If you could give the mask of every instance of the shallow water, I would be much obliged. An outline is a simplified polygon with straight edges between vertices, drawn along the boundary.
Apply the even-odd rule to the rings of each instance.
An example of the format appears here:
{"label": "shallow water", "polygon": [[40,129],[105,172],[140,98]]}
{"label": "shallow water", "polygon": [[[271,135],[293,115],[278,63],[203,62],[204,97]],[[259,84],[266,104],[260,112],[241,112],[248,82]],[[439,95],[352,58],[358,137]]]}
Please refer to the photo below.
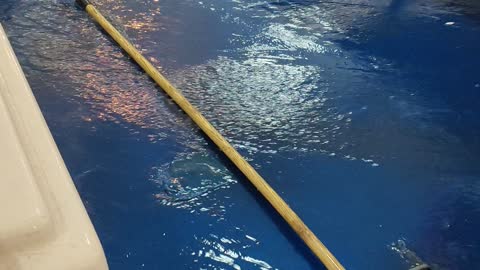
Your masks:
{"label": "shallow water", "polygon": [[[229,2],[214,0],[192,1],[117,1],[97,0],[97,5],[252,163],[348,269],[406,269],[422,260],[437,269],[475,269],[480,267],[480,235],[476,230],[480,225],[480,108],[480,6],[473,1],[317,1],[299,0],[257,1],[237,0]],[[6,1],[0,2],[0,17],[103,244],[111,269],[322,269],[320,265],[282,221],[190,121],[71,1]]]}

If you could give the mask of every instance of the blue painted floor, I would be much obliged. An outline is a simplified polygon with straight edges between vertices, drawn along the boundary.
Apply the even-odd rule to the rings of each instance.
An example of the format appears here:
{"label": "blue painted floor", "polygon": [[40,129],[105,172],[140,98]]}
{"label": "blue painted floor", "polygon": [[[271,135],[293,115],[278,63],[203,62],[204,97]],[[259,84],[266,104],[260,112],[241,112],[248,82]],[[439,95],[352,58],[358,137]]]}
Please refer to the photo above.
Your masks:
{"label": "blue painted floor", "polygon": [[[403,270],[423,261],[436,269],[480,269],[480,10],[476,0],[379,1],[247,0],[158,1],[96,0],[97,5],[248,159],[298,213],[347,269],[380,269]],[[0,4],[0,17],[101,240],[112,270],[158,269],[323,269],[321,265],[248,183],[187,118],[72,1],[2,0]]]}

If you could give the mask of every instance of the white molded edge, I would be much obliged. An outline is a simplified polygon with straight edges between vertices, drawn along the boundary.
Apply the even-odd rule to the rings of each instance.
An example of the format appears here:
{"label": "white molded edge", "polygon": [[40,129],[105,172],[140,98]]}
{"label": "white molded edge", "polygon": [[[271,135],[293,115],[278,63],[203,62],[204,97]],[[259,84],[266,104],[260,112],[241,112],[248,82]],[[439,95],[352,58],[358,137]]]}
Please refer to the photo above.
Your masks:
{"label": "white molded edge", "polygon": [[3,29],[0,23],[0,190],[0,270],[104,270],[108,269],[104,253],[99,240],[51,134]]}

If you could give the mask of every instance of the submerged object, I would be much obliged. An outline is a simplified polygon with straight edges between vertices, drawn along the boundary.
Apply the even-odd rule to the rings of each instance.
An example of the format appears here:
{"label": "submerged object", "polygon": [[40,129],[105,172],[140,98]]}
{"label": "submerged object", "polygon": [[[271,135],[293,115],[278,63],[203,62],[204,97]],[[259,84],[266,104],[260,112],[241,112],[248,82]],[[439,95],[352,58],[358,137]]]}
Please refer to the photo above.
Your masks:
{"label": "submerged object", "polygon": [[411,270],[431,270],[431,268],[426,264],[422,264],[417,266],[416,266],[410,269]]}

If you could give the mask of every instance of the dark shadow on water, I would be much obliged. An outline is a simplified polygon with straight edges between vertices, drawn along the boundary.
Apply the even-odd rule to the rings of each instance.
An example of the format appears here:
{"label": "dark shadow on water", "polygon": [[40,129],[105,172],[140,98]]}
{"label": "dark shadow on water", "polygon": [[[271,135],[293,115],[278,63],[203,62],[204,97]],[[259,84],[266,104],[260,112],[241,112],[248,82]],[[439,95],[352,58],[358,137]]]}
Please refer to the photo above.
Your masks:
{"label": "dark shadow on water", "polygon": [[269,216],[272,221],[278,229],[289,241],[294,247],[297,252],[302,255],[311,267],[311,269],[326,269],[324,265],[319,260],[310,250],[306,245],[296,234],[281,216],[276,211],[263,196],[233,163],[220,150],[202,131],[200,136],[203,136],[208,143],[208,147],[215,150],[219,153],[218,157],[221,163],[234,175],[236,179],[239,179],[239,184],[243,186],[245,189],[255,200],[262,209],[265,214]]}
{"label": "dark shadow on water", "polygon": [[9,20],[11,17],[11,15],[8,15],[13,13],[11,11],[13,10],[15,3],[15,1],[0,1],[0,21],[4,22]]}
{"label": "dark shadow on water", "polygon": [[403,0],[392,0],[389,5],[388,8],[388,12],[393,13],[397,12],[398,11],[403,9],[408,2],[409,1]]}
{"label": "dark shadow on water", "polygon": [[437,0],[438,2],[439,3],[445,6],[453,9],[458,12],[466,15],[470,18],[475,20],[480,23],[480,1],[476,0]]}

